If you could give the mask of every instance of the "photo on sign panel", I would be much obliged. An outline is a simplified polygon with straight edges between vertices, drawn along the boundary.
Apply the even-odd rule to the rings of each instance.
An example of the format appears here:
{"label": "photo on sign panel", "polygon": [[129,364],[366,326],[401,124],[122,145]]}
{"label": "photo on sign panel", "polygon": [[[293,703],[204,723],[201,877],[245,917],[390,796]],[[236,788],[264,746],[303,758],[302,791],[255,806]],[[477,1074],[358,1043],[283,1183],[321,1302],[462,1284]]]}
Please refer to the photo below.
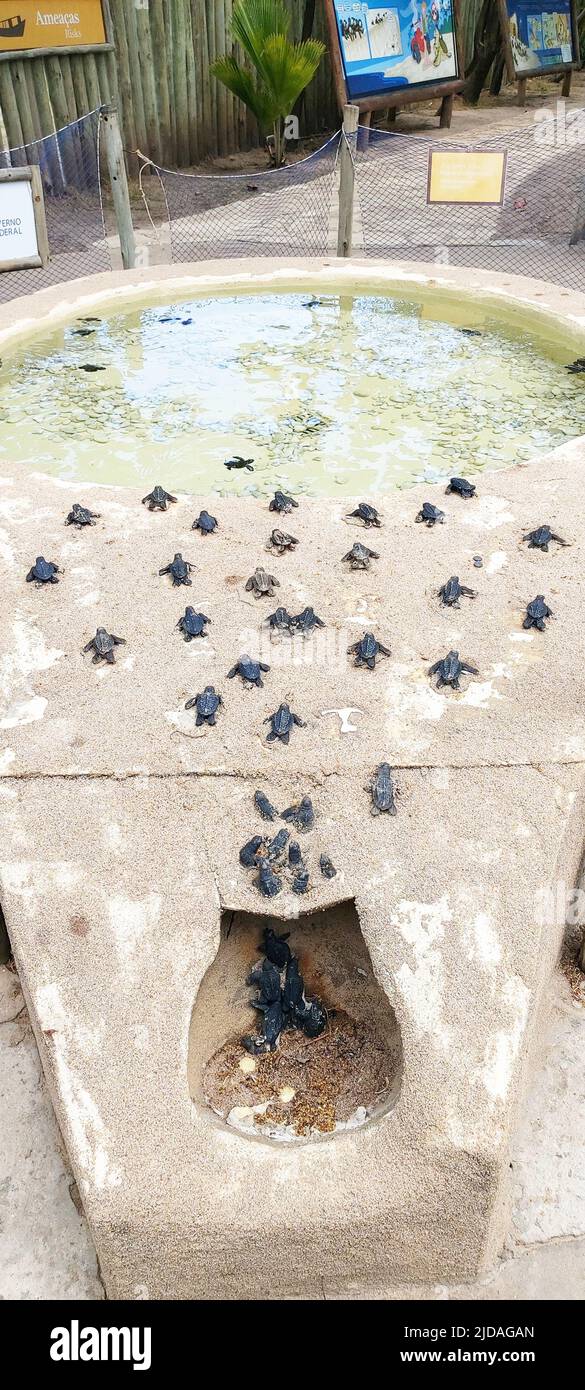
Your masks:
{"label": "photo on sign panel", "polygon": [[349,100],[354,100],[410,87],[452,79],[458,76],[452,0],[408,0],[408,4],[383,6],[376,0],[365,0],[352,4],[347,0],[336,0],[334,5]]}

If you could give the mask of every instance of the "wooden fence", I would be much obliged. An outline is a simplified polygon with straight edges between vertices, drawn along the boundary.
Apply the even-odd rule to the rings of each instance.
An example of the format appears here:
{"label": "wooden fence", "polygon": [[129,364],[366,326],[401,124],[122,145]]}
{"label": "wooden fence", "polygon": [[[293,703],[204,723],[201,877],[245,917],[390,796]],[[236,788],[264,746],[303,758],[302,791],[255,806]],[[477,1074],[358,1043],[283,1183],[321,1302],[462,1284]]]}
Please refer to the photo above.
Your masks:
{"label": "wooden fence", "polygon": [[[216,56],[233,49],[229,29],[234,0],[108,0],[115,50],[0,60],[0,150],[6,138],[10,148],[26,145],[68,124],[104,103],[117,101],[125,150],[139,149],[157,163],[184,169],[213,155],[223,155],[253,146],[259,138],[255,122],[237,100],[209,74],[209,64]],[[300,112],[302,132],[316,133],[336,126],[339,121],[327,55],[314,81],[305,94]],[[322,0],[290,0],[294,38],[300,38],[303,32],[326,39]]]}

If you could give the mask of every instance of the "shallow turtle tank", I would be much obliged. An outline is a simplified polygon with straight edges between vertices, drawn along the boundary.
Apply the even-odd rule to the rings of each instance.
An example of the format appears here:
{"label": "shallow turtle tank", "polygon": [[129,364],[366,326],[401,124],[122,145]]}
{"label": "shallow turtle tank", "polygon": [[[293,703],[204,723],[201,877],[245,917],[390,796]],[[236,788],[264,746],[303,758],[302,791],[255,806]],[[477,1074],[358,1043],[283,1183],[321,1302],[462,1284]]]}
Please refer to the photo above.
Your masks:
{"label": "shallow turtle tank", "polygon": [[382,294],[272,293],[203,296],[165,305],[141,304],[126,310],[87,314],[5,356],[0,375],[0,457],[11,466],[89,482],[137,486],[144,490],[162,477],[168,487],[194,493],[267,496],[275,490],[325,496],[381,493],[419,481],[439,481],[455,472],[466,476],[522,462],[585,432],[585,379],[570,367],[571,349],[467,301]]}

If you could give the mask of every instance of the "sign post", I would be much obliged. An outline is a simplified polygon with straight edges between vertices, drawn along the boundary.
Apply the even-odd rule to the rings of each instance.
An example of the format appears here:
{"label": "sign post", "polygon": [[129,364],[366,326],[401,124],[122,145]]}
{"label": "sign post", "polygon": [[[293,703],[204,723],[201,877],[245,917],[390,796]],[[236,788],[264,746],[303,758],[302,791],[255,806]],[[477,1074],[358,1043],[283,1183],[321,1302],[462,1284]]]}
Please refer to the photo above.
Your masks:
{"label": "sign post", "polygon": [[575,0],[539,0],[538,6],[531,0],[498,0],[507,72],[510,82],[518,84],[518,99],[521,106],[525,104],[528,78],[563,74],[562,96],[569,97],[572,72],[580,63],[577,15]]}
{"label": "sign post", "polygon": [[385,6],[378,0],[324,0],[329,34],[333,72],[340,111],[348,104],[355,104],[367,125],[376,110],[390,109],[394,112],[403,105],[441,97],[441,125],[450,125],[453,97],[464,85],[460,73],[456,29],[457,0],[413,0],[407,8],[393,0]]}
{"label": "sign post", "polygon": [[39,169],[35,166],[0,170],[0,273],[12,270],[47,266],[49,254],[41,178]]}

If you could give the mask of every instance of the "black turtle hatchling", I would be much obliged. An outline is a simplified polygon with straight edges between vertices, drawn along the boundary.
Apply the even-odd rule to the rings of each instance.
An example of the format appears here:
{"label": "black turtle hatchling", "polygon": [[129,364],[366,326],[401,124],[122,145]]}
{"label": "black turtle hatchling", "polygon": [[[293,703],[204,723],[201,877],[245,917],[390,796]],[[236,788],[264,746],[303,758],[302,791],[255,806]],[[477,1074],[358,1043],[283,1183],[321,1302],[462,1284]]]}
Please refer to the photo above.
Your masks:
{"label": "black turtle hatchling", "polygon": [[476,486],[467,479],[459,477],[452,477],[445,490],[445,494],[456,493],[463,498],[468,499],[474,497],[476,493]]}
{"label": "black turtle hatchling", "polygon": [[260,947],[267,959],[280,970],[284,969],[291,959],[291,952],[287,943],[291,933],[276,934],[272,928],[265,927]]}
{"label": "black turtle hatchling", "polygon": [[240,675],[245,685],[250,686],[263,687],[263,682],[261,677],[261,673],[267,673],[271,669],[268,665],[254,660],[246,654],[241,656],[236,663],[227,674],[227,679],[233,679],[236,675]]}
{"label": "black turtle hatchling", "polygon": [[295,870],[292,882],[292,890],[295,894],[300,895],[304,894],[308,890],[309,884],[309,872],[305,864],[301,861]]}
{"label": "black turtle hatchling", "polygon": [[348,514],[348,517],[361,519],[367,528],[374,526],[378,528],[383,524],[377,509],[370,504],[361,501],[355,510]]}
{"label": "black turtle hatchling", "polygon": [[270,626],[273,630],[292,632],[296,622],[295,618],[292,617],[284,607],[280,607],[266,619]]}
{"label": "black turtle hatchling", "polygon": [[473,598],[477,596],[477,592],[467,586],[461,585],[457,576],[451,576],[438,591],[438,595],[444,605],[459,608],[460,606],[459,600],[461,596],[467,596]]}
{"label": "black turtle hatchling", "polygon": [[336,876],[337,872],[330,858],[325,853],[320,856],[319,864],[322,875],[327,879],[331,879]]}
{"label": "black turtle hatchling", "polygon": [[276,712],[266,718],[263,723],[271,723],[271,729],[267,737],[267,743],[277,740],[288,745],[293,726],[306,727],[306,723],[293,713],[287,703],[282,703]]}
{"label": "black turtle hatchling", "polygon": [[237,455],[225,462],[224,465],[229,471],[246,469],[248,471],[254,471],[254,458],[247,459]]}
{"label": "black turtle hatchling", "polygon": [[192,606],[187,606],[184,614],[179,620],[175,627],[183,633],[185,643],[189,642],[195,638],[200,637],[205,637],[208,635],[205,629],[206,625],[212,620],[203,614],[195,611]]}
{"label": "black turtle hatchling", "polygon": [[280,587],[280,583],[274,576],[270,575],[262,568],[258,567],[246,583],[245,588],[247,592],[253,592],[256,598],[260,598],[266,596],[273,596],[275,587]]}
{"label": "black turtle hatchling", "polygon": [[526,606],[526,615],[523,622],[523,629],[537,628],[541,632],[545,630],[545,621],[554,616],[551,610],[546,603],[543,595],[538,595]]}
{"label": "black turtle hatchling", "polygon": [[259,861],[260,855],[259,851],[264,850],[268,842],[263,836],[254,836],[240,849],[239,854],[240,863],[247,868],[255,867]]}
{"label": "black turtle hatchling", "polygon": [[92,659],[94,664],[104,660],[109,664],[114,664],[115,659],[114,652],[115,646],[126,644],[126,640],[109,633],[103,627],[99,627],[96,631],[95,635],[83,648],[84,653],[94,650],[94,654]]}
{"label": "black turtle hatchling", "polygon": [[348,648],[348,654],[355,654],[356,657],[355,666],[366,666],[371,670],[375,669],[376,657],[380,655],[385,656],[391,656],[390,650],[377,641],[373,634],[369,633],[364,633],[363,637],[358,641]]}
{"label": "black turtle hatchling", "polygon": [[294,508],[298,508],[298,502],[292,497],[285,494],[281,491],[276,491],[274,496],[269,505],[269,510],[285,514],[290,512]]}
{"label": "black turtle hatchling", "polygon": [[152,491],[142,499],[142,504],[147,504],[150,511],[159,510],[166,511],[169,503],[177,503],[177,497],[169,493],[160,485],[155,485]]}
{"label": "black turtle hatchling", "polygon": [[371,559],[379,559],[379,553],[372,550],[357,541],[348,553],[342,557],[343,562],[348,562],[353,570],[365,570],[369,569]]}
{"label": "black turtle hatchling", "polygon": [[392,775],[392,770],[386,761],[377,767],[370,782],[365,789],[370,792],[372,801],[371,812],[376,816],[384,812],[393,815],[398,814],[394,798],[395,792]]}
{"label": "black turtle hatchling", "polygon": [[99,519],[101,514],[94,513],[87,508],[78,503],[74,503],[65,520],[65,525],[73,525],[79,528],[90,526],[94,526],[97,519]]}
{"label": "black turtle hatchling", "polygon": [[26,582],[34,582],[37,587],[41,587],[47,583],[56,584],[59,582],[57,575],[64,573],[54,562],[47,561],[43,556],[37,556],[34,564],[26,575]]}
{"label": "black turtle hatchling", "polygon": [[271,897],[276,895],[282,890],[282,879],[276,875],[270,863],[262,858],[259,863],[259,869],[258,878],[255,880],[256,884],[263,896]]}
{"label": "black turtle hatchling", "polygon": [[287,533],[285,533],[277,529],[273,529],[268,544],[267,548],[273,552],[281,555],[290,550],[294,551],[299,542],[298,539]]}
{"label": "black turtle hatchling", "polygon": [[433,527],[436,523],[443,524],[445,520],[445,513],[429,502],[424,502],[420,510],[414,519],[418,523],[424,523],[429,527]]}
{"label": "black turtle hatchling", "polygon": [[254,803],[259,813],[263,819],[272,822],[276,820],[277,816],[276,808],[272,805],[264,793],[257,789],[254,795]]}
{"label": "black turtle hatchling", "polygon": [[198,529],[204,535],[213,533],[217,529],[218,525],[217,519],[205,510],[202,510],[197,518],[192,524],[192,529]]}
{"label": "black turtle hatchling", "polygon": [[265,1003],[270,1004],[280,999],[280,973],[277,967],[266,958],[254,966],[248,976],[246,983],[259,989],[259,998]]}
{"label": "black turtle hatchling", "polygon": [[281,818],[294,825],[297,830],[305,832],[313,828],[315,820],[313,805],[310,797],[304,796],[300,802],[292,805],[281,813]]}
{"label": "black turtle hatchling", "polygon": [[445,685],[449,686],[455,690],[460,690],[459,679],[463,673],[478,675],[478,669],[468,663],[461,661],[457,651],[451,650],[446,656],[435,663],[428,671],[431,678],[436,674],[438,690]]}
{"label": "black turtle hatchling", "polygon": [[206,723],[212,726],[216,724],[216,715],[223,703],[222,697],[216,692],[213,686],[207,685],[203,691],[185,703],[185,710],[196,707],[196,727]]}
{"label": "black turtle hatchling", "polygon": [[283,860],[290,837],[290,832],[282,827],[273,838],[268,842],[265,853],[266,860],[271,863],[277,863]]}
{"label": "black turtle hatchling", "polygon": [[192,586],[192,581],[189,573],[196,568],[193,564],[183,559],[181,553],[177,552],[174,556],[173,561],[168,565],[159,570],[159,575],[164,575],[169,574],[172,578],[173,586],[179,586],[181,585]]}
{"label": "black turtle hatchling", "polygon": [[522,540],[528,543],[529,548],[538,548],[544,552],[548,552],[550,542],[554,541],[563,547],[567,546],[569,543],[552,531],[549,525],[545,524],[538,527],[532,531],[524,534]]}
{"label": "black turtle hatchling", "polygon": [[307,607],[292,620],[296,629],[304,635],[312,631],[314,627],[324,628],[325,624],[315,613],[313,607]]}

